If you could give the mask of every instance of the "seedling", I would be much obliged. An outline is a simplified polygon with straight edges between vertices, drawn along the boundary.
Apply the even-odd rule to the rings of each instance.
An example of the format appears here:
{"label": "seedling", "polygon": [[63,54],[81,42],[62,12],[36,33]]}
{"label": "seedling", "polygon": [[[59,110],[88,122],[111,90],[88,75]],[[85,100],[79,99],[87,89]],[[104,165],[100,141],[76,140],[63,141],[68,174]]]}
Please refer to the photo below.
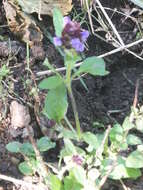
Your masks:
{"label": "seedling", "polygon": [[86,58],[83,63],[78,70],[74,71],[74,67],[75,63],[82,60],[80,53],[84,51],[85,47],[84,43],[87,39],[89,35],[88,31],[81,28],[80,24],[72,20],[68,17],[63,17],[59,10],[55,9],[53,15],[53,19],[56,35],[53,39],[55,45],[62,48],[64,53],[64,64],[66,68],[66,74],[62,75],[55,70],[53,66],[52,67],[46,58],[44,65],[47,65],[49,69],[53,71],[54,75],[45,79],[39,84],[39,88],[48,90],[48,93],[45,102],[44,112],[47,117],[54,120],[59,124],[61,124],[61,120],[66,116],[68,106],[67,95],[68,92],[71,101],[74,114],[77,134],[79,139],[81,138],[81,134],[80,123],[77,110],[76,105],[75,99],[72,90],[72,80],[84,73],[88,73],[95,76],[103,76],[108,74],[108,71],[105,70],[105,64],[103,59],[95,57],[96,56]]}

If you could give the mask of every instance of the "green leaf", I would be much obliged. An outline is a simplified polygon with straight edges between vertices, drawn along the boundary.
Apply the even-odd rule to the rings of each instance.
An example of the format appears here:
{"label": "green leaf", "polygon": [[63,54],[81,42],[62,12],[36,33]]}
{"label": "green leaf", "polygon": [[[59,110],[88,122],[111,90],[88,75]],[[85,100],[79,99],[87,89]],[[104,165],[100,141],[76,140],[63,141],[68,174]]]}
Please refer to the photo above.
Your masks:
{"label": "green leaf", "polygon": [[37,141],[37,146],[40,151],[41,152],[48,151],[48,150],[53,148],[57,145],[51,141],[48,137],[43,137],[41,138]]}
{"label": "green leaf", "polygon": [[18,167],[21,173],[23,173],[25,175],[31,175],[35,172],[34,171],[32,167],[29,162],[25,161],[21,163],[20,163]]}
{"label": "green leaf", "polygon": [[136,179],[142,175],[142,171],[141,173],[140,169],[136,168],[126,168],[127,174],[128,174],[127,178],[131,178]]}
{"label": "green leaf", "polygon": [[2,77],[2,78],[7,76],[10,71],[8,67],[5,65],[3,65],[0,70],[0,77]]}
{"label": "green leaf", "polygon": [[51,174],[50,177],[50,189],[53,190],[63,190],[62,183],[59,178],[55,175]]}
{"label": "green leaf", "polygon": [[66,153],[68,153],[68,155],[73,155],[77,153],[76,150],[76,148],[70,139],[68,139],[64,138],[64,142],[65,148]]}
{"label": "green leaf", "polygon": [[56,34],[56,36],[61,37],[62,32],[63,28],[63,16],[60,10],[56,8],[54,8],[53,13],[53,21]]}
{"label": "green leaf", "polygon": [[143,152],[143,144],[139,145],[138,144],[137,149],[138,151]]}
{"label": "green leaf", "polygon": [[35,153],[33,147],[30,143],[23,143],[21,147],[20,148],[20,152],[25,155],[30,156],[35,156]]}
{"label": "green leaf", "polygon": [[124,131],[127,131],[135,127],[133,123],[131,122],[130,121],[129,117],[126,117],[124,121],[122,126]]}
{"label": "green leaf", "polygon": [[[48,67],[50,70],[52,69],[53,72],[53,69],[52,69],[53,68],[49,61],[48,58],[45,58],[44,62],[43,62],[43,66],[45,66]],[[51,68],[52,67],[52,68]]]}
{"label": "green leaf", "polygon": [[142,142],[140,138],[135,135],[129,134],[127,137],[127,143],[130,145],[137,145],[142,144]]}
{"label": "green leaf", "polygon": [[128,149],[128,145],[126,141],[120,144],[120,150],[123,151],[127,150]]}
{"label": "green leaf", "polygon": [[105,70],[105,63],[103,59],[102,58],[98,58],[94,56],[92,57],[86,58],[83,62],[83,63],[80,67],[76,74],[77,75],[81,73],[89,73],[95,76],[103,76],[108,74],[109,72]]}
{"label": "green leaf", "polygon": [[140,175],[141,177],[141,171],[139,169],[131,168],[127,168],[125,164],[125,158],[119,156],[118,161],[117,159],[118,164],[117,162],[118,165],[114,168],[109,177],[112,179],[117,179],[115,180],[119,179],[117,180],[124,178],[133,178],[135,179],[139,177]]}
{"label": "green leaf", "polygon": [[82,186],[86,181],[86,172],[81,166],[77,166],[77,167],[72,169],[71,171],[78,183],[80,183]]}
{"label": "green leaf", "polygon": [[129,156],[127,158],[126,162],[126,166],[130,168],[142,168],[143,166],[143,152],[137,150],[129,154]]}
{"label": "green leaf", "polygon": [[20,152],[21,143],[17,142],[18,141],[14,141],[12,142],[7,144],[6,147],[7,150],[13,153],[17,153]]}
{"label": "green leaf", "polygon": [[49,119],[52,119],[56,121],[56,122],[60,122],[61,119],[63,119],[67,111],[68,104],[67,101],[67,94],[66,89],[64,85],[60,85],[62,86],[59,86],[55,89],[50,90],[47,95],[46,98],[45,102],[44,111],[45,115],[47,115]]}
{"label": "green leaf", "polygon": [[143,117],[142,116],[138,118],[135,120],[135,123],[136,129],[140,131],[141,132],[143,132]]}
{"label": "green leaf", "polygon": [[78,183],[73,175],[69,175],[71,176],[66,176],[64,179],[64,190],[79,190],[83,189],[83,186],[79,183]]}
{"label": "green leaf", "polygon": [[78,139],[78,136],[76,132],[75,133],[72,131],[68,129],[62,128],[60,131],[60,133],[58,137],[59,138],[64,138],[76,140]]}
{"label": "green leaf", "polygon": [[45,89],[54,89],[61,85],[63,82],[62,78],[61,78],[58,76],[51,76],[53,77],[49,77],[47,78],[42,80],[38,86],[40,87],[38,88]]}
{"label": "green leaf", "polygon": [[68,139],[64,139],[64,143],[65,147],[60,151],[60,160],[64,159],[65,162],[67,160],[64,158],[75,155],[80,155],[84,157],[86,154],[86,152],[81,148],[73,145],[73,143]]}
{"label": "green leaf", "polygon": [[110,135],[109,133],[110,139],[112,142],[118,141],[116,142],[121,142],[123,138],[123,128],[119,125],[118,124],[114,125],[114,126],[110,131]]}
{"label": "green leaf", "polygon": [[129,0],[131,1],[135,4],[142,8],[143,8],[143,0]]}
{"label": "green leaf", "polygon": [[94,135],[94,134],[90,132],[86,132],[82,134],[84,135],[82,136],[84,141],[88,144],[90,144],[88,145],[94,149],[97,149],[101,144],[103,137],[103,135],[101,139],[101,136]]}

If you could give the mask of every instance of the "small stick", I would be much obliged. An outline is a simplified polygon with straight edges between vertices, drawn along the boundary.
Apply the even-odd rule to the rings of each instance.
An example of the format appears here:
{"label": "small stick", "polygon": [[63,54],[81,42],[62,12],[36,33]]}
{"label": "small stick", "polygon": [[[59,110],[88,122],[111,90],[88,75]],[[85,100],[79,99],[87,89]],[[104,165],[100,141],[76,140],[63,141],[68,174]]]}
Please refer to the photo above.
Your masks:
{"label": "small stick", "polygon": [[139,79],[137,79],[136,83],[135,94],[133,104],[133,108],[136,108],[138,100],[138,95],[139,83]]}
{"label": "small stick", "polygon": [[39,162],[41,166],[39,174],[40,175],[44,178],[44,181],[48,175],[48,172],[43,160],[40,154],[40,152],[37,147],[36,143],[32,135],[31,134],[30,126],[28,124],[26,127],[28,132],[29,138],[34,150],[35,154],[36,154],[36,158]]}
{"label": "small stick", "polygon": [[14,184],[18,184],[19,185],[28,187],[30,190],[33,188],[35,190],[40,190],[38,189],[43,190],[47,188],[41,188],[41,186],[36,184],[36,185],[33,184],[25,181],[23,180],[18,179],[8,176],[1,174],[0,175],[0,179],[11,182]]}
{"label": "small stick", "polygon": [[[138,44],[142,42],[143,42],[143,38],[141,39],[126,45],[121,46],[117,48],[106,53],[102,54],[96,57],[100,58],[103,58],[116,53],[121,51],[127,48],[129,48]],[[36,73],[37,76],[47,75],[51,75],[53,72],[51,70],[47,70],[45,71],[41,71]],[[54,69],[58,72],[65,71],[66,69],[66,67],[61,67],[63,68]],[[83,62],[80,62],[76,64],[75,63],[75,67],[79,67]]]}
{"label": "small stick", "polygon": [[130,188],[126,187],[126,186],[121,179],[120,182],[124,190],[132,190]]}
{"label": "small stick", "polygon": [[100,158],[104,150],[104,146],[106,142],[107,137],[108,138],[111,127],[111,125],[109,125],[106,131],[103,139],[100,146],[97,150],[96,153],[96,157]]}
{"label": "small stick", "polygon": [[[100,2],[99,0],[96,0],[96,2],[99,6],[106,19],[111,27],[113,31],[117,37],[120,43],[118,43],[119,47],[120,45],[125,46],[125,45],[121,37],[116,28],[112,22],[110,18],[106,12],[104,8]],[[129,50],[125,48],[126,51],[138,58],[142,60],[143,60],[143,58],[142,58],[135,53],[130,50]]]}
{"label": "small stick", "polygon": [[109,17],[104,8],[100,2],[99,0],[94,1],[98,4],[105,17],[113,30],[118,39],[122,46],[123,45],[124,47],[124,43],[117,30]]}
{"label": "small stick", "polygon": [[85,0],[86,5],[89,19],[90,24],[92,33],[94,34],[95,32],[94,31],[93,24],[90,11],[89,6],[88,2],[89,4],[88,0]]}

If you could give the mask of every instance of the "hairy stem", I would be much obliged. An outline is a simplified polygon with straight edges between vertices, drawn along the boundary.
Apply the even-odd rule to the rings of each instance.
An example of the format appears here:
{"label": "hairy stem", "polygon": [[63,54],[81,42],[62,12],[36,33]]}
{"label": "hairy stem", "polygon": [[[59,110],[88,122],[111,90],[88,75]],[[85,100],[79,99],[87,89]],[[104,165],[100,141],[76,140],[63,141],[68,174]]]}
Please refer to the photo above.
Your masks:
{"label": "hairy stem", "polygon": [[77,133],[79,138],[81,138],[81,136],[80,123],[78,113],[75,100],[74,95],[73,95],[71,86],[72,85],[68,86],[67,90],[68,88],[68,91],[71,101],[72,106],[74,114],[74,115],[76,126]]}
{"label": "hairy stem", "polygon": [[69,96],[71,100],[72,107],[74,114],[74,115],[76,126],[77,133],[79,138],[81,138],[81,136],[80,123],[77,109],[75,100],[74,96],[72,92],[71,83],[71,69],[72,71],[71,66],[71,64],[69,64],[67,65],[66,78],[66,84]]}

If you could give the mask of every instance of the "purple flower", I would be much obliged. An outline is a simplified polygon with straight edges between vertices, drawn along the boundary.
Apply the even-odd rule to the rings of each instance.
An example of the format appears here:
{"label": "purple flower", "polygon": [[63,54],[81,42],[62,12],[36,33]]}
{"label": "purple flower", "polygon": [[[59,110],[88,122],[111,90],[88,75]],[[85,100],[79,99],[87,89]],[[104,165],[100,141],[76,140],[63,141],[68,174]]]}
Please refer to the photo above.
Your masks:
{"label": "purple flower", "polygon": [[67,24],[71,22],[71,21],[70,17],[66,16],[65,16],[63,20],[64,24],[64,26]]}
{"label": "purple flower", "polygon": [[86,41],[89,36],[89,32],[87,30],[83,30],[80,34],[81,34],[81,39],[84,43]]}
{"label": "purple flower", "polygon": [[47,125],[48,123],[48,127],[54,127],[56,124],[57,123],[53,120],[48,120]]}
{"label": "purple flower", "polygon": [[72,161],[78,165],[82,165],[83,161],[83,160],[79,155],[75,155],[72,157]]}
{"label": "purple flower", "polygon": [[62,34],[63,38],[66,34],[67,35],[71,37],[80,37],[80,30],[81,32],[80,24],[76,22],[72,22],[72,21],[68,23],[67,23],[64,28]]}
{"label": "purple flower", "polygon": [[84,50],[84,44],[77,38],[75,38],[71,40],[71,44],[74,49],[78,52],[83,52]]}
{"label": "purple flower", "polygon": [[61,46],[62,45],[62,41],[60,37],[54,37],[53,40],[55,46]]}
{"label": "purple flower", "polygon": [[72,22],[70,18],[66,16],[65,18],[64,16],[64,27],[62,32],[62,36],[60,37],[54,37],[53,41],[54,41],[55,46],[59,46],[63,45],[64,47],[68,49],[73,48],[78,52],[83,52],[84,50],[84,44],[87,39],[89,35],[89,32],[87,30],[83,30],[80,25],[80,23],[73,21]]}

